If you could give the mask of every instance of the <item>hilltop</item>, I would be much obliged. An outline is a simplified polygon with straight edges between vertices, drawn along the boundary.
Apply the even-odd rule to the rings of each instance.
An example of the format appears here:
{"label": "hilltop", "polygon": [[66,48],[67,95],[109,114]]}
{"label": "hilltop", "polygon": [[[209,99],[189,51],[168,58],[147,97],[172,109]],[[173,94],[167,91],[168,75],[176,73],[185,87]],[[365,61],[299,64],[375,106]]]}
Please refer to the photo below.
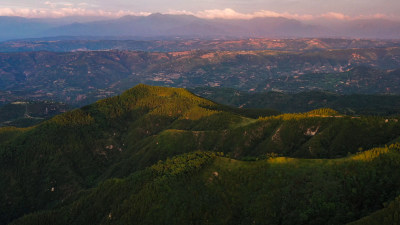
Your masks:
{"label": "hilltop", "polygon": [[160,224],[166,222],[170,224],[188,223],[209,224],[237,224],[250,222],[275,224],[284,223],[318,224],[326,220],[333,224],[342,224],[354,221],[383,208],[383,203],[394,200],[399,194],[400,180],[397,173],[391,172],[399,166],[399,154],[397,145],[392,145],[400,136],[400,123],[398,118],[344,116],[331,109],[323,109],[301,114],[280,114],[273,110],[247,111],[224,106],[197,96],[182,88],[157,87],[140,84],[117,96],[98,101],[90,105],[64,113],[30,128],[0,128],[0,187],[4,190],[0,197],[1,223],[26,224],[126,224],[135,223]]}

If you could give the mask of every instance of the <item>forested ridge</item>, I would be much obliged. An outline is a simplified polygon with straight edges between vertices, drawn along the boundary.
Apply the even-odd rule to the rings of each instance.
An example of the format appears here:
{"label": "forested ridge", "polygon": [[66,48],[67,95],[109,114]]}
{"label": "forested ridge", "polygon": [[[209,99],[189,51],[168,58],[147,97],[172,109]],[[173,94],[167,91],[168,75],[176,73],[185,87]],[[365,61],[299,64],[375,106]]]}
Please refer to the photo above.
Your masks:
{"label": "forested ridge", "polygon": [[184,89],[139,85],[118,96],[98,101],[93,104],[62,114],[30,128],[0,128],[0,187],[3,191],[0,197],[0,224],[208,224],[345,224],[359,220],[375,224],[398,224],[397,198],[400,194],[400,174],[396,172],[400,163],[399,141],[400,133],[400,122],[398,117],[356,116],[347,116],[328,108],[295,114],[281,114],[272,110],[261,110],[249,111],[224,106],[197,96]]}

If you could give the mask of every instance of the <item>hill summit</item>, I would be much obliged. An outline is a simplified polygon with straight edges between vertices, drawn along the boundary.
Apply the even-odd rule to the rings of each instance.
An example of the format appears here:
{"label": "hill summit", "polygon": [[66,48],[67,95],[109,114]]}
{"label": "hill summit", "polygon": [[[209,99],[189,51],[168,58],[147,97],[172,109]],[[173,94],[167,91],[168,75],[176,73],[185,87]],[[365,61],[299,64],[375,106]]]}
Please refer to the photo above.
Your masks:
{"label": "hill summit", "polygon": [[[382,208],[382,203],[393,200],[398,194],[400,179],[397,173],[390,172],[399,166],[399,153],[395,144],[400,134],[400,124],[396,118],[366,117],[352,117],[340,115],[331,109],[323,109],[300,114],[285,114],[280,117],[276,111],[264,110],[249,113],[246,109],[236,109],[221,105],[195,95],[185,89],[157,87],[140,84],[118,96],[98,101],[93,104],[64,113],[33,127],[21,129],[9,127],[0,129],[0,186],[4,192],[0,195],[0,224],[58,224],[130,224],[134,223],[167,224],[195,223],[204,224],[211,220],[215,224],[237,224],[255,221],[260,223],[279,224],[283,222],[289,224],[317,224],[322,221],[327,221],[331,224],[342,224],[354,221]],[[391,147],[375,148],[386,144]]]}

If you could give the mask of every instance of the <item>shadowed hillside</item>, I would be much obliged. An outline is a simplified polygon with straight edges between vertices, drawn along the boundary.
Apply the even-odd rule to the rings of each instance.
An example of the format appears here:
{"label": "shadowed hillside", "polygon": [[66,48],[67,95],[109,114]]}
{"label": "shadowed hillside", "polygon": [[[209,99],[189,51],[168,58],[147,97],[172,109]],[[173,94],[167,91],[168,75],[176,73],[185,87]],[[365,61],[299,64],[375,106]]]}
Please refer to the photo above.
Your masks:
{"label": "shadowed hillside", "polygon": [[189,89],[194,93],[200,96],[214,101],[219,103],[242,108],[272,108],[286,113],[305,112],[319,108],[331,108],[336,110],[343,114],[350,115],[373,115],[388,116],[400,114],[400,95],[374,95],[352,94],[345,95],[329,92],[314,91],[297,93],[265,92],[259,92],[251,93],[234,89],[225,88],[200,87]]}
{"label": "shadowed hillside", "polygon": [[230,108],[199,97],[184,89],[148,86],[141,84],[121,94],[57,116],[34,127],[21,129],[15,128],[0,128],[0,186],[3,192],[0,196],[1,225],[17,219],[14,224],[130,224],[139,222],[149,224],[181,224],[183,220],[188,224],[246,224],[250,222],[274,224],[319,224],[323,221],[328,221],[332,224],[342,224],[356,220],[382,208],[383,203],[392,200],[399,195],[400,179],[397,173],[390,173],[399,163],[397,146],[363,152],[368,149],[384,146],[400,137],[400,124],[397,118],[343,116],[332,109],[322,109],[300,114],[278,114],[273,110],[248,111]]}
{"label": "shadowed hillside", "polygon": [[54,102],[29,102],[17,101],[0,107],[0,127],[4,126],[8,126],[25,127],[34,125],[39,123],[56,115],[67,111],[70,108],[66,104]]}

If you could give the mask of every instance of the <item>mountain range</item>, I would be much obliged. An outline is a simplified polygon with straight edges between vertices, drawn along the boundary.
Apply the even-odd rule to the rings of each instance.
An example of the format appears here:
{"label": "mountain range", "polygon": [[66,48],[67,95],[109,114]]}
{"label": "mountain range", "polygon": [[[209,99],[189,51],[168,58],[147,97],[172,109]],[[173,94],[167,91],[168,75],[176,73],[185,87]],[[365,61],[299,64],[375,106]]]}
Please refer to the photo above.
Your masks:
{"label": "mountain range", "polygon": [[157,87],[140,84],[118,96],[101,100],[95,103],[54,117],[33,127],[26,128],[0,127],[0,224],[144,224],[319,224],[326,223],[335,225],[351,223],[360,224],[382,224],[397,223],[400,174],[396,172],[400,164],[399,144],[400,130],[399,118],[345,116],[326,108],[298,114],[261,114],[255,119],[246,116],[246,110],[239,111],[197,96],[184,89]]}
{"label": "mountain range", "polygon": [[77,37],[82,36],[86,39],[102,37],[104,39],[107,37],[113,39],[117,38],[136,39],[150,38],[157,39],[191,38],[195,37],[200,38],[219,38],[270,37],[338,37],[395,39],[399,37],[400,33],[400,22],[381,19],[357,20],[343,21],[339,20],[334,23],[318,24],[281,17],[264,17],[249,19],[204,19],[189,15],[175,15],[155,13],[148,16],[125,16],[117,19],[101,18],[96,18],[96,21],[89,21],[95,19],[73,18],[50,19],[52,18],[32,19],[16,17],[0,17],[0,30],[8,30],[0,35],[0,40],[65,36],[73,36]]}
{"label": "mountain range", "polygon": [[115,95],[139,83],[177,87],[197,87],[201,86],[235,88],[244,91],[256,92],[264,91],[287,92],[294,93],[314,90],[335,92],[341,94],[400,94],[399,70],[400,66],[399,47],[386,47],[384,48],[347,49],[312,51],[214,51],[195,50],[179,52],[158,52],[124,51],[113,50],[109,51],[46,52],[0,53],[0,103],[10,103],[16,100],[26,99],[31,100],[48,100],[59,101],[71,104],[84,105],[109,96]]}
{"label": "mountain range", "polygon": [[400,22],[381,19],[344,19],[298,20],[281,17],[263,17],[248,19],[206,19],[193,16],[155,13],[147,16],[38,18],[0,17],[0,77],[0,225],[71,225],[102,224],[106,225],[145,224],[241,225],[245,224],[278,225],[375,225],[400,225],[400,73]]}

